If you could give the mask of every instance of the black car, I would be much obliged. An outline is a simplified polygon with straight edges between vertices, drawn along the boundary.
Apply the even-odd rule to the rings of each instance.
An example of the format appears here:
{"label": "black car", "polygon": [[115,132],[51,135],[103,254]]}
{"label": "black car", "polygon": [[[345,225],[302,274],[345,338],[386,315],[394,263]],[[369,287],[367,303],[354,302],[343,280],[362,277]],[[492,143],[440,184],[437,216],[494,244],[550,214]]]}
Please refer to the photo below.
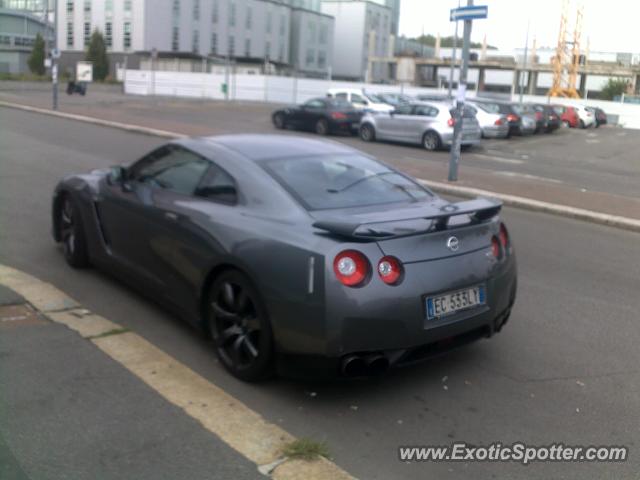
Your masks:
{"label": "black car", "polygon": [[522,135],[523,131],[522,124],[522,118],[515,109],[514,105],[504,102],[479,98],[474,99],[474,103],[481,103],[486,110],[492,113],[498,113],[505,116],[509,125],[509,135]]}
{"label": "black car", "polygon": [[354,108],[351,104],[343,100],[328,98],[314,98],[302,104],[283,108],[275,111],[272,115],[272,120],[277,129],[283,129],[289,127],[314,131],[320,135],[339,132],[351,133],[358,128],[362,113]]}
{"label": "black car", "polygon": [[533,109],[535,110],[536,120],[538,122],[542,122],[544,131],[547,133],[550,133],[559,128],[561,125],[560,117],[551,105],[539,104],[532,104]]}
{"label": "black car", "polygon": [[593,113],[595,118],[595,126],[597,129],[600,125],[604,125],[607,124],[607,116],[605,112],[601,109],[597,107],[585,107],[586,109],[587,110]]}

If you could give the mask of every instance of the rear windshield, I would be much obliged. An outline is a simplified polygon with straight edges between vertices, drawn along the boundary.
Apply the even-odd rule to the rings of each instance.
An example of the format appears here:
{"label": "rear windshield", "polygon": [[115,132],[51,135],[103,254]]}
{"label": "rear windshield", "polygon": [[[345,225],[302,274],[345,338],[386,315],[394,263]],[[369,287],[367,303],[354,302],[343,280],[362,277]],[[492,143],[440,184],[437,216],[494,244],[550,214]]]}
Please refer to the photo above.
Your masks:
{"label": "rear windshield", "polygon": [[344,154],[340,155],[326,155],[303,157],[292,157],[267,160],[262,164],[266,171],[274,178],[308,210],[317,210],[356,207],[403,202],[414,202],[430,197],[430,193],[419,184],[372,159],[358,154]]}

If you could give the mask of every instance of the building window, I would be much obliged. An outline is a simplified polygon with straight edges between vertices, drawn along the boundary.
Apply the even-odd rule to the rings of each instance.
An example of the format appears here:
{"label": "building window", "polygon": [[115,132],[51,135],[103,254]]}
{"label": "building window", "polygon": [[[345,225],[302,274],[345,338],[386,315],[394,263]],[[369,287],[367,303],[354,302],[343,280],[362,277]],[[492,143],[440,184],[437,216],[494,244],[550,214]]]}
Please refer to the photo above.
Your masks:
{"label": "building window", "polygon": [[319,50],[318,53],[317,61],[318,65],[318,68],[324,70],[326,67],[326,52],[322,50]]}
{"label": "building window", "polygon": [[280,17],[280,19],[279,32],[281,36],[284,36],[286,32],[286,19],[284,14],[283,13]]}
{"label": "building window", "polygon": [[245,39],[245,57],[251,57],[251,40],[252,39],[249,38]]}
{"label": "building window", "polygon": [[216,24],[218,21],[218,2],[217,0],[213,0],[212,11],[212,23]]}
{"label": "building window", "polygon": [[284,62],[284,43],[281,39],[279,46],[279,57],[278,57],[280,62]]}
{"label": "building window", "polygon": [[105,11],[110,12],[114,11],[113,10],[113,0],[106,0],[105,3]]}
{"label": "building window", "polygon": [[271,54],[271,44],[268,40],[265,45],[265,58],[269,59]]}
{"label": "building window", "polygon": [[212,33],[211,38],[211,47],[210,45],[211,54],[215,55],[216,53],[217,55],[217,35],[216,33]]}
{"label": "building window", "polygon": [[67,0],[66,6],[66,10],[68,14],[72,14],[74,11],[74,0]]}
{"label": "building window", "polygon": [[73,48],[74,44],[74,26],[73,22],[68,22],[67,25],[67,48]]}
{"label": "building window", "polygon": [[124,11],[127,12],[131,12],[132,8],[132,0],[124,0]]}
{"label": "building window", "polygon": [[199,51],[199,32],[198,30],[194,30],[192,36],[192,52],[194,53],[198,53]]}
{"label": "building window", "polygon": [[113,41],[112,36],[112,22],[106,22],[105,25],[105,39],[106,47],[111,49]]}
{"label": "building window", "polygon": [[313,65],[315,58],[315,53],[313,49],[312,48],[308,48],[306,54],[305,65],[308,67],[312,65]]}
{"label": "building window", "polygon": [[125,22],[123,32],[124,30],[124,49],[127,50],[131,48],[131,23],[129,22]]}
{"label": "building window", "polygon": [[85,22],[84,25],[84,45],[87,46],[89,45],[91,37],[91,23],[89,22]]}
{"label": "building window", "polygon": [[193,20],[195,20],[196,21],[200,19],[200,1],[198,0],[194,0],[193,3]]}
{"label": "building window", "polygon": [[179,28],[178,26],[174,26],[172,30],[172,51],[179,51]]}
{"label": "building window", "polygon": [[233,27],[236,23],[236,6],[234,1],[233,0],[230,4],[229,19],[229,25]]}
{"label": "building window", "polygon": [[252,10],[250,6],[247,7],[246,18],[246,27],[247,29],[251,29],[252,27]]}
{"label": "building window", "polygon": [[180,0],[174,0],[173,2],[173,6],[172,8],[174,20],[178,18],[179,18],[180,12]]}
{"label": "building window", "polygon": [[90,14],[91,12],[91,0],[84,0],[83,10],[84,10],[85,15]]}
{"label": "building window", "polygon": [[319,43],[323,45],[326,45],[328,37],[328,27],[325,23],[320,25],[319,34]]}
{"label": "building window", "polygon": [[266,33],[269,34],[271,33],[272,27],[272,12],[270,11],[268,11],[266,21]]}
{"label": "building window", "polygon": [[228,55],[231,56],[235,56],[235,39],[233,36],[229,36],[228,41]]}
{"label": "building window", "polygon": [[308,24],[308,28],[309,40],[311,43],[315,43],[316,39],[316,25],[313,21],[309,21]]}

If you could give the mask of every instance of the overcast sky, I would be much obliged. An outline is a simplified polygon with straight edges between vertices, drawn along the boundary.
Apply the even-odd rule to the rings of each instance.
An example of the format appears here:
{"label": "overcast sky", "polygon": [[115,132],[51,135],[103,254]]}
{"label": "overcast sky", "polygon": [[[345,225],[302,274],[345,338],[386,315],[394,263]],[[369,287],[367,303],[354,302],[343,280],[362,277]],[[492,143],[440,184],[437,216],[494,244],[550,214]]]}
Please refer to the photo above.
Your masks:
{"label": "overcast sky", "polygon": [[[555,46],[557,42],[562,0],[474,0],[475,5],[489,5],[488,19],[473,21],[472,40],[481,42],[486,33],[488,43],[504,49],[523,47],[525,42],[527,21],[531,21],[530,34],[530,41],[535,35],[538,46]],[[640,0],[583,0],[584,15],[582,44],[586,46],[587,36],[590,40],[591,51],[609,51],[640,52]],[[449,10],[458,6],[458,0],[401,0],[400,34],[412,37],[419,36],[423,30],[427,34],[446,36],[453,35],[455,24],[449,22]],[[571,31],[575,22],[577,0],[571,0],[569,12],[569,24]],[[460,24],[460,36],[463,30]],[[461,0],[465,6],[466,0]]]}

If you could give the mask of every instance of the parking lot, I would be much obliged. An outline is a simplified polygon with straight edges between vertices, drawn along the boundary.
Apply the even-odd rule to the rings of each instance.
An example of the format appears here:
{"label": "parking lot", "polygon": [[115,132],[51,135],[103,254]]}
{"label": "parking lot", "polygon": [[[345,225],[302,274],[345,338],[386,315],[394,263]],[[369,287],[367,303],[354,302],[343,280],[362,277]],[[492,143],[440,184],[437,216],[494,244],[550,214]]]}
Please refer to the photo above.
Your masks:
{"label": "parking lot", "polygon": [[[637,428],[632,420],[640,415],[640,386],[637,318],[640,307],[636,290],[640,253],[637,234],[510,208],[504,210],[519,257],[519,295],[511,320],[501,334],[415,367],[394,371],[379,379],[351,382],[323,382],[280,379],[253,385],[234,380],[218,364],[209,342],[177,319],[109,277],[94,270],[71,271],[48,235],[51,192],[57,180],[67,174],[134,160],[162,139],[2,108],[0,118],[3,146],[0,185],[0,261],[50,282],[81,302],[84,306],[131,329],[276,424],[299,436],[325,441],[336,463],[357,477],[370,479],[413,478],[635,478],[640,465],[636,454],[621,464],[537,464],[526,467],[517,464],[455,463],[404,464],[396,458],[399,445],[443,445],[458,439],[473,444],[523,442],[538,445],[560,442],[573,445],[638,445]],[[485,142],[462,156],[461,183],[551,198],[565,198],[569,204],[607,203],[601,208],[629,208],[629,216],[639,200],[638,132],[608,128],[581,130],[560,130],[552,134]],[[124,99],[116,92],[98,92],[90,102],[74,98],[64,102],[63,110],[191,134],[213,134],[245,132],[275,132],[268,117],[272,107],[258,104],[233,105],[158,99]],[[366,151],[418,177],[439,180],[446,178],[448,152],[430,153],[413,146],[362,142],[356,137],[339,136],[333,139]],[[48,94],[37,89],[30,92],[5,91],[2,99],[44,105]],[[60,431],[58,455],[72,460],[74,453],[65,448],[64,424],[52,422]],[[47,462],[44,457],[31,459],[36,466]],[[127,462],[115,455],[111,462]],[[312,135],[290,131],[288,135]]]}

